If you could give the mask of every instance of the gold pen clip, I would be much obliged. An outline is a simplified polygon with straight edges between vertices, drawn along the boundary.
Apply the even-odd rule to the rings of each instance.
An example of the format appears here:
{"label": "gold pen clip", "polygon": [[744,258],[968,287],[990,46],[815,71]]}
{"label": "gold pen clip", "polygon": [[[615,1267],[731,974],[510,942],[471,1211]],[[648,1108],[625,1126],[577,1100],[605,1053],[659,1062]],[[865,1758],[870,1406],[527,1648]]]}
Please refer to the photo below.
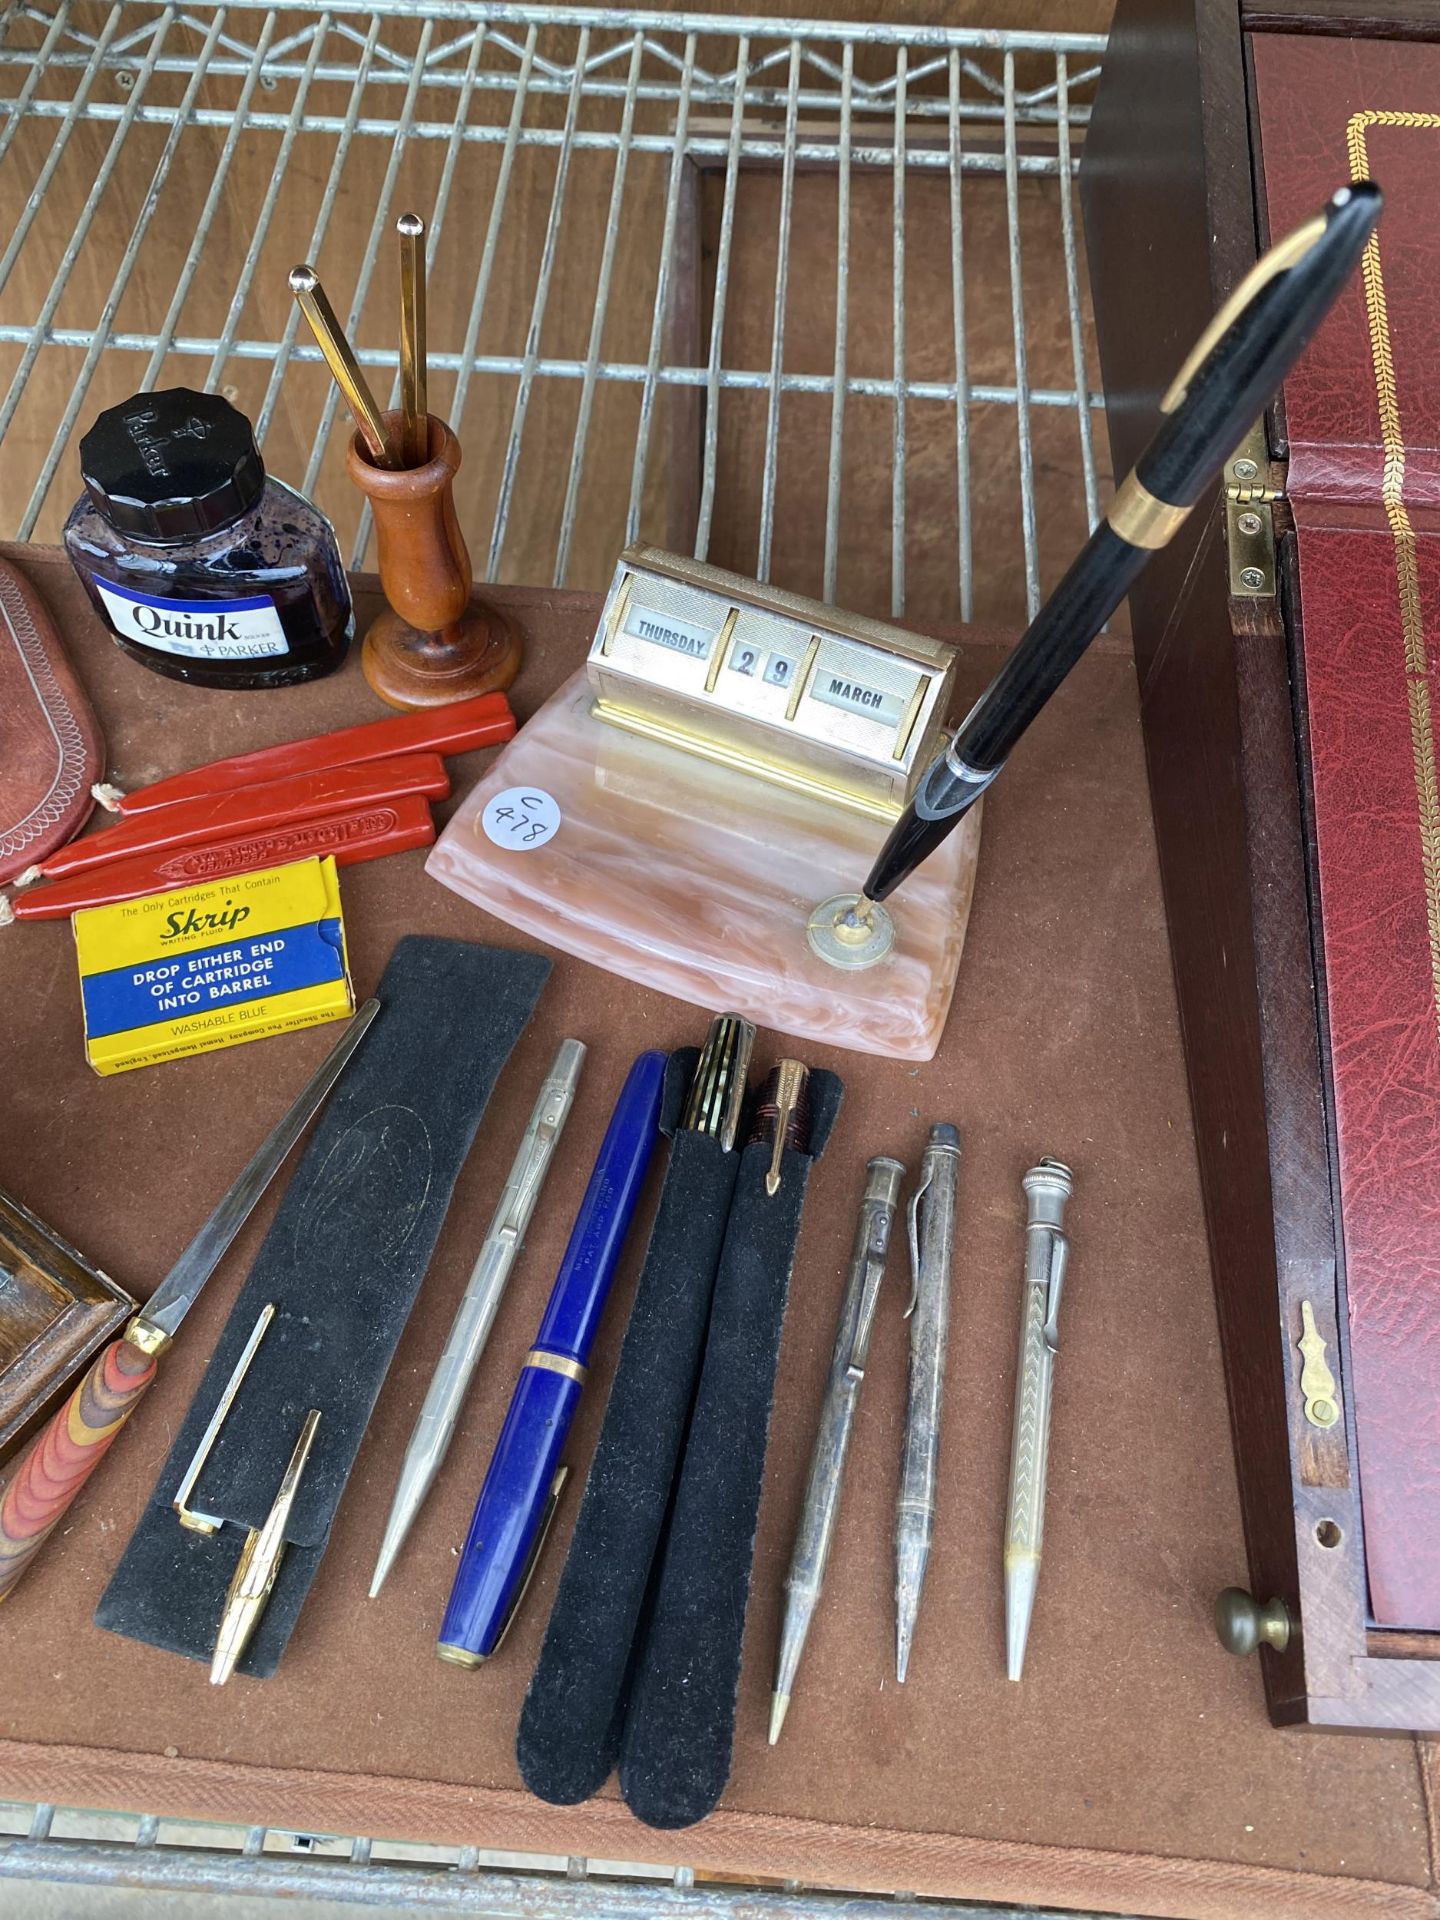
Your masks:
{"label": "gold pen clip", "polygon": [[[546,1507],[519,1581],[492,1650],[492,1656],[501,1649],[531,1583],[542,1551],[549,1534],[569,1473],[569,1466],[561,1465],[555,1472],[547,1498]],[[480,1664],[480,1657],[476,1656],[476,1664]]]}
{"label": "gold pen clip", "polygon": [[1161,412],[1168,415],[1177,409],[1185,398],[1190,381],[1225,333],[1229,330],[1259,291],[1280,273],[1289,270],[1309,253],[1325,232],[1327,220],[1323,212],[1306,221],[1275,244],[1250,268],[1213,316],[1182,365],[1160,403]]}
{"label": "gold pen clip", "polygon": [[247,1648],[271,1595],[285,1547],[285,1532],[321,1417],[318,1409],[308,1411],[270,1511],[261,1527],[250,1529],[228,1591],[213,1654],[210,1677],[213,1685],[227,1683]]}
{"label": "gold pen clip", "polygon": [[[554,1519],[558,1504],[569,1475],[569,1466],[561,1465],[554,1474],[541,1520],[514,1593],[489,1656],[478,1654],[469,1649],[442,1642],[438,1643],[436,1651],[439,1658],[447,1663],[469,1669],[477,1668],[501,1649],[527,1592]],[[527,1358],[527,1365],[533,1362],[533,1354]]]}
{"label": "gold pen clip", "polygon": [[178,1488],[172,1504],[182,1527],[207,1535],[215,1533],[224,1524],[221,1517],[198,1512],[188,1504],[217,1437],[229,1413],[250,1365],[276,1311],[275,1303],[267,1303],[263,1308],[225,1387]]}

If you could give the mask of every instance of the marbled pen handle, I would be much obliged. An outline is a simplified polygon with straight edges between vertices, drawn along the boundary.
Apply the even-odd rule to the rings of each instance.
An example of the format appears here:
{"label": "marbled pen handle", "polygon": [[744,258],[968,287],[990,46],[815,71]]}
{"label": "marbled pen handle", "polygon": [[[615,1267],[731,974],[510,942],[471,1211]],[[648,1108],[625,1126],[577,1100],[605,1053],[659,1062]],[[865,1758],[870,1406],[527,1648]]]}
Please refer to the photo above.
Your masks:
{"label": "marbled pen handle", "polygon": [[65,1403],[22,1458],[0,1500],[0,1601],[11,1592],[103,1457],[118,1432],[155,1377],[157,1359],[122,1337],[102,1350]]}

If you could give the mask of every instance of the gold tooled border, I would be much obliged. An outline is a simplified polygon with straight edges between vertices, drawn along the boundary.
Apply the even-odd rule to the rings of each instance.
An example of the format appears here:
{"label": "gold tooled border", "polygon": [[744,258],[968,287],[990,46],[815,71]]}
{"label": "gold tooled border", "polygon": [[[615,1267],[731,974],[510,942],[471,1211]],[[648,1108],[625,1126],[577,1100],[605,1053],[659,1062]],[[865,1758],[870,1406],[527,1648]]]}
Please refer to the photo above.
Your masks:
{"label": "gold tooled border", "polygon": [[[1382,499],[1394,543],[1430,950],[1433,1004],[1440,1029],[1440,781],[1437,776],[1431,702],[1426,673],[1424,625],[1419,586],[1416,540],[1404,498],[1406,451],[1402,432],[1378,232],[1371,233],[1362,258],[1362,274],[1383,446]],[[1372,126],[1428,130],[1440,129],[1440,115],[1393,111],[1365,110],[1352,115],[1347,125],[1347,154],[1353,180],[1370,178],[1366,131]]]}

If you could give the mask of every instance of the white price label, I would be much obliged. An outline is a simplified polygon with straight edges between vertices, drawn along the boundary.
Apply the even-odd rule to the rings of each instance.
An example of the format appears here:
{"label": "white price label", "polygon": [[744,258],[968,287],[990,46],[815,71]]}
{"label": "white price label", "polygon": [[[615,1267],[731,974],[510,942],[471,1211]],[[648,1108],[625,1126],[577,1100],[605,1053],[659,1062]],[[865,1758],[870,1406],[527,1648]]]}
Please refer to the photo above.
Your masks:
{"label": "white price label", "polygon": [[554,798],[542,789],[512,786],[492,796],[483,809],[481,820],[484,833],[492,843],[506,849],[527,851],[547,843],[554,837],[561,823],[562,815]]}

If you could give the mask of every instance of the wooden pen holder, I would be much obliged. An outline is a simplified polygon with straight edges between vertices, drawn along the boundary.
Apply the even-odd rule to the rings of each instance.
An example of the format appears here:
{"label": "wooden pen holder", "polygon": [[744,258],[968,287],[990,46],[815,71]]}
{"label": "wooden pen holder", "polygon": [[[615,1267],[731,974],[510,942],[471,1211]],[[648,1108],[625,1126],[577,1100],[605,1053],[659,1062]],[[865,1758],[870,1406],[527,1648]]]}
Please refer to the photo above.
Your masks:
{"label": "wooden pen holder", "polygon": [[[428,415],[429,459],[419,467],[387,471],[375,465],[357,434],[346,451],[349,477],[371,503],[377,533],[379,572],[388,607],[371,624],[362,643],[362,668],[373,690],[390,705],[403,709],[429,708],[509,686],[518,672],[521,656],[519,636],[495,610],[471,604],[472,570],[454,508],[453,481],[461,461],[460,443],[446,422]],[[395,444],[402,444],[402,416],[397,409],[384,415]]]}

